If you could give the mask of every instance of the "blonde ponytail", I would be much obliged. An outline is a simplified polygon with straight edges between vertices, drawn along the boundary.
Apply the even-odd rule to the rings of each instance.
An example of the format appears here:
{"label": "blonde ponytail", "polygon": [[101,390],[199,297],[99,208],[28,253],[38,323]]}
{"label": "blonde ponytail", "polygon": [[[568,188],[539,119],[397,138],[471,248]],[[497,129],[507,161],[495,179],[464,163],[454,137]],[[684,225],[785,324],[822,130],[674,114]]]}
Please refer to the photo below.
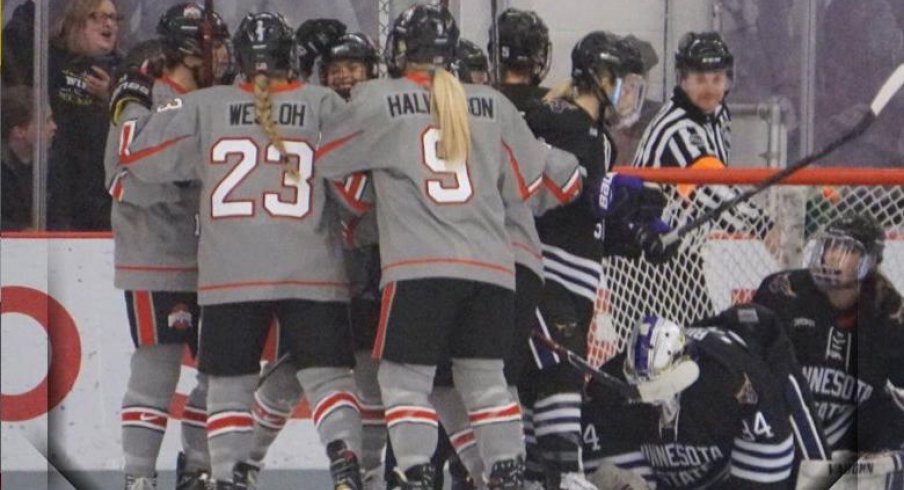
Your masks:
{"label": "blonde ponytail", "polygon": [[452,74],[441,68],[436,68],[434,72],[431,90],[431,112],[442,134],[440,145],[443,159],[452,166],[463,165],[469,154],[470,138],[470,132],[467,101],[463,86]]}
{"label": "blonde ponytail", "polygon": [[280,154],[280,160],[285,166],[288,173],[294,176],[298,176],[298,171],[290,166],[290,162],[282,135],[278,131],[272,117],[272,104],[270,95],[270,80],[269,76],[263,73],[259,73],[254,76],[253,82],[255,114],[258,122],[261,126],[273,145],[275,146]]}

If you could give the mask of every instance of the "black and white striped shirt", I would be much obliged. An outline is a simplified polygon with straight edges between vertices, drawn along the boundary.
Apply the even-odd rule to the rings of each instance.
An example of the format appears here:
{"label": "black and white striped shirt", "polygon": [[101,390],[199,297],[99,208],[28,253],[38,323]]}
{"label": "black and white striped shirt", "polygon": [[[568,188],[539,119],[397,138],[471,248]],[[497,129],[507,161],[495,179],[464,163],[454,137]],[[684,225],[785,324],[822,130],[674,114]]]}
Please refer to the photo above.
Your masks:
{"label": "black and white striped shirt", "polygon": [[[691,168],[705,159],[717,159],[723,166],[729,162],[731,151],[731,115],[727,106],[721,105],[711,114],[706,114],[694,105],[680,87],[676,87],[670,101],[665,104],[646,129],[636,152],[633,163],[633,167],[672,167]],[[704,209],[711,209],[732,198],[740,192],[739,188],[731,186],[713,185],[700,187],[690,195],[683,196],[693,202],[692,206],[678,206],[667,208],[665,219],[673,227],[683,225],[691,220]],[[763,210],[751,202],[744,202],[722,215],[717,223],[718,227],[729,232],[747,232],[762,237],[771,225]]]}
{"label": "black and white striped shirt", "polygon": [[725,105],[720,105],[712,115],[705,114],[692,103],[680,87],[676,87],[670,101],[664,105],[646,129],[634,157],[633,167],[690,167],[701,158],[709,156],[717,158],[723,163],[729,160],[731,147],[730,112]]}

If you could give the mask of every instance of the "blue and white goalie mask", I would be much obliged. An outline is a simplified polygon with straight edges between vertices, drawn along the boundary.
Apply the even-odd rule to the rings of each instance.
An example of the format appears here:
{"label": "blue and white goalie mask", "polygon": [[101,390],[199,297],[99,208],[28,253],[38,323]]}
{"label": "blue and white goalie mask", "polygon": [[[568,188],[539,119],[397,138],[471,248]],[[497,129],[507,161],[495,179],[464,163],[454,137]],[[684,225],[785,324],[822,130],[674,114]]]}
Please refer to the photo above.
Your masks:
{"label": "blue and white goalie mask", "polygon": [[637,324],[630,337],[624,371],[628,381],[635,384],[653,380],[685,357],[685,348],[687,344],[687,338],[683,327],[667,319],[652,315],[645,317]]}

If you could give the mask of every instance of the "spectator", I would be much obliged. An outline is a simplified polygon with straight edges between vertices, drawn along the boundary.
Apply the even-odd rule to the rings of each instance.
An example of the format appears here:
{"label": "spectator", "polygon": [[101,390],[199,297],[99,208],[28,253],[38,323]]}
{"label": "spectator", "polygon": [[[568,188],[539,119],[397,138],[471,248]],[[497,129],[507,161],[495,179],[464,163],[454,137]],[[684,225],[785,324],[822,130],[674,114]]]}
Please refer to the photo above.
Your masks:
{"label": "spectator", "polygon": [[[24,85],[4,89],[1,105],[2,109],[2,157],[2,198],[0,227],[4,231],[24,230],[30,228],[32,216],[32,170],[33,144],[37,133],[40,129],[33,119],[33,91]],[[52,118],[48,115],[48,120],[43,127],[49,139],[53,137],[56,127]]]}
{"label": "spectator", "polygon": [[121,59],[115,50],[117,41],[120,17],[112,0],[71,0],[67,5],[61,20],[53,29],[49,58],[49,93],[51,106],[59,124],[59,132],[51,148],[49,166],[49,184],[50,196],[48,223],[51,229],[110,230],[110,200],[104,185],[103,157],[109,120],[107,106],[111,85],[111,72]]}
{"label": "spectator", "polygon": [[4,61],[0,75],[5,86],[24,85],[32,86],[33,76],[33,63],[34,53],[33,46],[35,7],[33,0],[28,1],[16,7],[8,23],[3,27],[2,34],[3,41],[2,50],[2,57]]}

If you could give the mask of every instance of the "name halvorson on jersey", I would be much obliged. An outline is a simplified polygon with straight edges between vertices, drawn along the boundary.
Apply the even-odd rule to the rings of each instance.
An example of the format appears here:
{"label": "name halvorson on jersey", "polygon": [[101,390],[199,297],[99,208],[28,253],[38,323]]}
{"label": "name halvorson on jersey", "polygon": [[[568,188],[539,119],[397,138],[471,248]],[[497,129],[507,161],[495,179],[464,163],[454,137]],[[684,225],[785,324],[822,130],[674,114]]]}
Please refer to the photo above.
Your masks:
{"label": "name halvorson on jersey", "polygon": [[[430,114],[430,98],[429,94],[421,92],[405,92],[403,93],[390,94],[386,98],[387,105],[390,117],[396,117],[420,114]],[[469,112],[472,116],[480,118],[495,119],[495,114],[494,99],[487,97],[473,96],[468,98],[468,106]]]}
{"label": "name halvorson on jersey", "polygon": [[[275,105],[271,115],[277,124],[284,126],[290,126],[303,127],[305,122],[306,104],[295,102],[283,102]],[[236,103],[229,105],[228,109],[230,126],[248,126],[257,125],[254,103]]]}

